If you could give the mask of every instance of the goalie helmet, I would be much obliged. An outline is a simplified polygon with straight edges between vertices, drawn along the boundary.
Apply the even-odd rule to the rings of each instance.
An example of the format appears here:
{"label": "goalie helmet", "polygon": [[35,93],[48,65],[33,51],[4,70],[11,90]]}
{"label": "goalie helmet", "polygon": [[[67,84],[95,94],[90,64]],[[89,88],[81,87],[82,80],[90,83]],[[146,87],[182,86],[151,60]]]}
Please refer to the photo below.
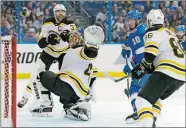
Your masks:
{"label": "goalie helmet", "polygon": [[90,26],[86,28],[85,28],[84,32],[84,36],[85,44],[88,48],[92,48],[94,50],[98,50],[100,45],[103,44],[104,38],[104,33],[101,27],[93,25],[91,26]]}
{"label": "goalie helmet", "polygon": [[164,15],[160,9],[154,9],[150,10],[150,11],[147,15],[147,25],[149,28],[155,25],[162,24],[160,25],[164,25]]}

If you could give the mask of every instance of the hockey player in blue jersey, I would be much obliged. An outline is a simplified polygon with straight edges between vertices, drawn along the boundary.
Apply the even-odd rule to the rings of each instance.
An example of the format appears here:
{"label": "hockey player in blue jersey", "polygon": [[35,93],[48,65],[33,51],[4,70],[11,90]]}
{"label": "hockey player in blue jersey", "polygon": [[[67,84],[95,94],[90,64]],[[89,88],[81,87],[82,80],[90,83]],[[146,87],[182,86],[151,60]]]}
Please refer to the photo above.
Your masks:
{"label": "hockey player in blue jersey", "polygon": [[184,25],[179,25],[176,29],[176,34],[181,44],[185,51],[186,51],[186,30]]}
{"label": "hockey player in blue jersey", "polygon": [[[133,10],[129,12],[128,11],[127,17],[129,26],[131,30],[131,32],[128,38],[128,41],[122,45],[122,53],[121,51],[122,56],[126,59],[126,64],[123,69],[123,72],[128,75],[133,68],[134,67],[141,62],[144,56],[144,43],[143,36],[146,30],[147,29],[145,24],[141,24],[142,15],[141,14],[138,10]],[[132,123],[137,121],[138,120],[138,116],[136,112],[136,110],[135,101],[139,91],[142,87],[146,80],[149,78],[150,74],[148,74],[146,75],[140,79],[133,79],[132,77],[132,80],[130,84],[129,93],[131,101],[131,104],[133,108],[133,114],[132,114],[127,117],[126,118],[126,123]],[[131,53],[133,59],[130,59]]]}

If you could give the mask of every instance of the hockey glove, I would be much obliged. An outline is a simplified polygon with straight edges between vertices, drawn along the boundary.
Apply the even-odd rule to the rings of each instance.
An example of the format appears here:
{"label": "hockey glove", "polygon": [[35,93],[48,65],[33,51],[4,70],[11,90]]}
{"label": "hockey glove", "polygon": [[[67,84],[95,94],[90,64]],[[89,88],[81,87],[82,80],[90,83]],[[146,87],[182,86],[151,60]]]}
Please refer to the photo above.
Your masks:
{"label": "hockey glove", "polygon": [[57,33],[53,32],[49,32],[49,36],[48,34],[47,40],[48,44],[54,45],[59,44],[61,39],[59,35]]}
{"label": "hockey glove", "polygon": [[124,66],[123,71],[125,74],[129,74],[131,71],[135,66],[134,62],[132,61],[129,62]]}
{"label": "hockey glove", "polygon": [[73,33],[69,33],[69,36],[68,40],[70,47],[73,47],[79,45],[84,45],[84,40],[80,34],[76,32],[71,32]]}
{"label": "hockey glove", "polygon": [[144,74],[148,74],[146,73],[151,74],[154,70],[154,66],[153,68],[152,63],[147,63],[144,58],[140,64],[139,64],[134,68],[133,69],[131,72],[132,76],[132,78],[140,79],[140,78],[144,76]]}
{"label": "hockey glove", "polygon": [[127,58],[129,58],[131,54],[131,50],[129,46],[123,44],[122,46],[122,50],[121,53],[124,59],[125,58],[126,58],[127,55]]}

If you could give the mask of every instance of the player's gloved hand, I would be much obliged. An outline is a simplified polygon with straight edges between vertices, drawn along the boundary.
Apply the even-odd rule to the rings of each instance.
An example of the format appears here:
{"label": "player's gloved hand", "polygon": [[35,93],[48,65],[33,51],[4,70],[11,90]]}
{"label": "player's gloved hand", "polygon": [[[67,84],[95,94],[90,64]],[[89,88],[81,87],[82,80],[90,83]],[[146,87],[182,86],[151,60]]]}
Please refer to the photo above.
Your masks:
{"label": "player's gloved hand", "polygon": [[54,45],[59,44],[61,39],[59,35],[55,33],[49,33],[48,37],[47,38],[47,42],[52,45]]}
{"label": "player's gloved hand", "polygon": [[124,66],[123,71],[125,74],[129,74],[131,71],[135,66],[134,62],[132,61],[130,61]]}
{"label": "player's gloved hand", "polygon": [[152,63],[148,63],[144,60],[146,59],[143,59],[142,62],[135,67],[134,67],[132,71],[131,70],[132,78],[134,78],[139,79],[145,75],[143,74],[149,73],[147,74],[151,74],[154,70],[154,66],[153,68]]}
{"label": "player's gloved hand", "polygon": [[131,54],[131,50],[129,46],[123,44],[122,46],[122,50],[121,53],[124,59],[125,58],[126,58],[127,55],[127,58],[129,58]]}

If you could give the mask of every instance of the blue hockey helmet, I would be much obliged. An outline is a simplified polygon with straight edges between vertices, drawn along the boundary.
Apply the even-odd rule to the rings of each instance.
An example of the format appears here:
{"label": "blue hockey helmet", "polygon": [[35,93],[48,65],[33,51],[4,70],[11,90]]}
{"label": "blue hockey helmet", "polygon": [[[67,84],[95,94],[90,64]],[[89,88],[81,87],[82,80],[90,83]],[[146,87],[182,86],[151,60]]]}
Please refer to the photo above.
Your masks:
{"label": "blue hockey helmet", "polygon": [[185,33],[186,30],[184,25],[178,25],[178,26],[176,29],[177,34],[178,32]]}
{"label": "blue hockey helmet", "polygon": [[185,32],[186,30],[184,25],[178,25],[178,27],[176,29],[176,34],[178,38],[178,39],[182,40],[185,34]]}
{"label": "blue hockey helmet", "polygon": [[127,15],[127,19],[136,19],[134,20],[142,19],[142,15],[141,12],[140,12],[137,10],[132,10],[128,12]]}

